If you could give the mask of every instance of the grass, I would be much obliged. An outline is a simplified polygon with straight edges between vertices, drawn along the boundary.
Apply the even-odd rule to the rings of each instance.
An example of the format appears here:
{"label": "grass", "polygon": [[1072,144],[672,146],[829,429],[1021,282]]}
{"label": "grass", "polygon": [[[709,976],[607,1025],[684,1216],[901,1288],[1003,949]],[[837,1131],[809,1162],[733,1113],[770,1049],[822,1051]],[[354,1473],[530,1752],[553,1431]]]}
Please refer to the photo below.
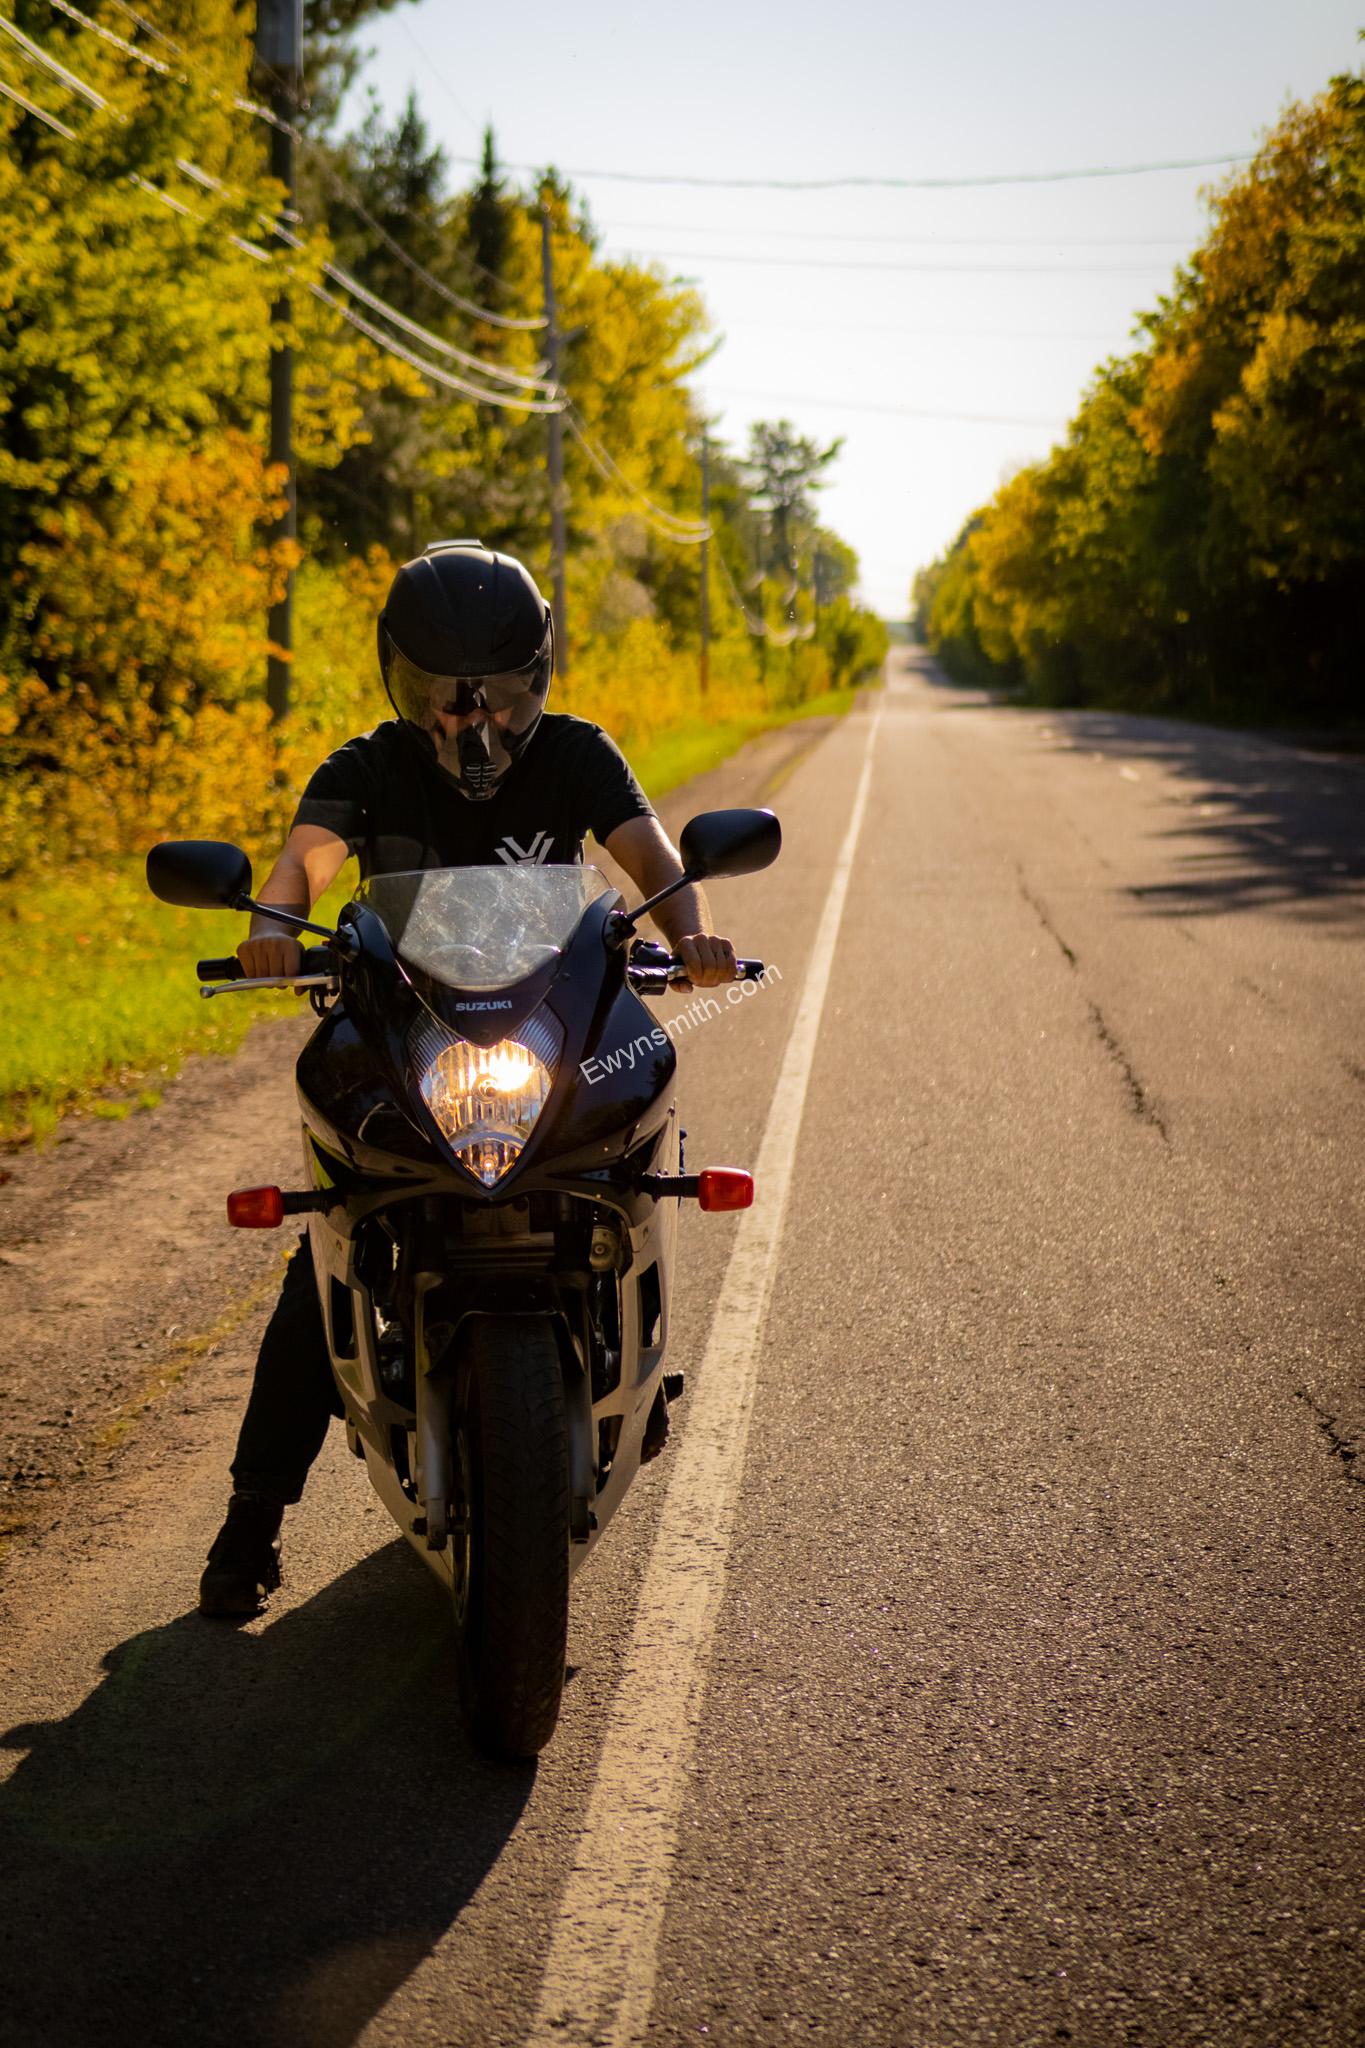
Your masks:
{"label": "grass", "polygon": [[691,721],[632,754],[632,766],[652,801],[659,799],[675,787],[717,767],[747,741],[764,731],[816,716],[844,715],[852,706],[857,692],[838,689],[783,711],[761,716],[719,722]]}
{"label": "grass", "polygon": [[[193,969],[199,957],[229,954],[244,933],[244,921],[233,913],[187,911],[159,903],[147,889],[140,857],[67,872],[44,872],[7,884],[0,898],[0,1080],[0,1147],[10,1150],[45,1141],[63,1116],[77,1109],[114,1120],[157,1104],[162,1087],[191,1053],[233,1053],[258,1017],[298,1013],[292,995],[229,996],[204,1002]],[[636,756],[634,766],[652,798],[714,767],[758,732],[802,718],[846,712],[854,693],[841,690],[771,717],[685,725]],[[354,886],[350,865],[316,910],[319,923],[332,920]]]}

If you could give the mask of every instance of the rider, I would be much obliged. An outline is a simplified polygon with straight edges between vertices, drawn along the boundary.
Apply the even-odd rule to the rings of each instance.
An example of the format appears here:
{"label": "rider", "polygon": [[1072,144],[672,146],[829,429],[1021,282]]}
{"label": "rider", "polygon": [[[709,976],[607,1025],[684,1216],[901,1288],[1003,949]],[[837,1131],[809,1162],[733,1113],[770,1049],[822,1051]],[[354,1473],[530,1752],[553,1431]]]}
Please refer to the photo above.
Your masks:
{"label": "rider", "polygon": [[[544,711],[553,665],[553,618],[532,577],[518,560],[469,541],[435,543],[398,570],[378,622],[379,664],[396,717],[342,746],[317,768],[303,793],[288,838],[258,900],[305,917],[353,853],[363,875],[452,866],[579,861],[589,831],[646,897],[664,888],[682,873],[681,861],[619,749],[601,729],[583,719]],[[337,1404],[310,1258],[293,1256],[262,1341],[232,1468],[234,1492],[200,1584],[200,1612],[233,1618],[258,1613],[279,1582],[279,1533],[285,1505],[296,1504]],[[709,986],[735,978],[731,942],[712,934],[702,891],[688,885],[652,913],[662,935],[682,961],[688,985]],[[246,976],[291,976],[301,971],[300,943],[285,927],[257,915],[237,953]]]}

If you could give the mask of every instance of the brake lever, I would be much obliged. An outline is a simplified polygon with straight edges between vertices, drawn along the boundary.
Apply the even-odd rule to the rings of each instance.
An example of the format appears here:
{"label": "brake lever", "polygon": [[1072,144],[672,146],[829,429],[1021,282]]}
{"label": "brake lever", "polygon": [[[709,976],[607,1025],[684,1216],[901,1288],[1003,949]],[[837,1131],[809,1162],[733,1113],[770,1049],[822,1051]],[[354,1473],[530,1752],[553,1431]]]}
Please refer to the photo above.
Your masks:
{"label": "brake lever", "polygon": [[334,975],[321,974],[243,979],[211,985],[200,985],[200,998],[207,999],[224,994],[265,990],[305,990],[324,989],[334,992],[339,990],[339,981]]}

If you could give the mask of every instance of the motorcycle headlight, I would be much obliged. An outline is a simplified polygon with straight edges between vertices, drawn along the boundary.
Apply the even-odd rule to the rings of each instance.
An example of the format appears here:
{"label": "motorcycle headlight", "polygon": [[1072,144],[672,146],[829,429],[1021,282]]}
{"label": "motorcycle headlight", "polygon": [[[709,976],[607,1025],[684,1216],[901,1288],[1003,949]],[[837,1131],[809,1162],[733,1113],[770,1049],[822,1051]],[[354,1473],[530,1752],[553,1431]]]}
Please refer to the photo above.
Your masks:
{"label": "motorcycle headlight", "polygon": [[508,1038],[486,1048],[427,1030],[419,1047],[421,1095],[458,1162],[486,1187],[495,1186],[515,1164],[548,1097],[553,1080],[553,1054],[549,1064],[530,1045]]}

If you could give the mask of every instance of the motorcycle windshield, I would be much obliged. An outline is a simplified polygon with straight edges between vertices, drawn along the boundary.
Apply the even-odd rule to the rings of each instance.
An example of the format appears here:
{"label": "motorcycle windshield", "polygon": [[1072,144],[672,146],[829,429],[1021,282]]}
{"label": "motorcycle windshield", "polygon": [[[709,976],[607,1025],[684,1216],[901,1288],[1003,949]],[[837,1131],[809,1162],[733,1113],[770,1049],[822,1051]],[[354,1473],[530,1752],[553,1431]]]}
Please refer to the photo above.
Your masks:
{"label": "motorcycle windshield", "polygon": [[507,989],[562,955],[589,904],[613,888],[605,876],[592,866],[531,864],[411,871],[371,877],[356,891],[356,901],[369,907],[382,921],[400,961],[446,986],[466,992]]}

